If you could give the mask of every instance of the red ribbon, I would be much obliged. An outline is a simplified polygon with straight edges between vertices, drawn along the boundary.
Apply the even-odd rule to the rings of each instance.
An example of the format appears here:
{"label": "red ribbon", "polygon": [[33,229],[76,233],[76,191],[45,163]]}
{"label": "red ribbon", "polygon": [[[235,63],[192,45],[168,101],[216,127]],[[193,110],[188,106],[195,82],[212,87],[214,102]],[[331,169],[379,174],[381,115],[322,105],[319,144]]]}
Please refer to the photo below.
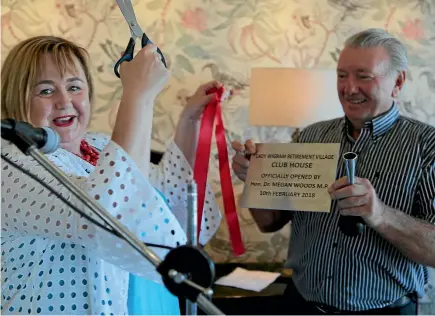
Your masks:
{"label": "red ribbon", "polygon": [[214,97],[205,108],[201,122],[199,139],[194,168],[194,178],[197,184],[198,192],[198,237],[200,232],[205,198],[205,194],[211,149],[211,145],[214,123],[216,123],[215,135],[218,150],[220,179],[226,219],[233,252],[236,256],[244,254],[245,250],[241,236],[240,227],[237,214],[233,189],[231,178],[227,146],[221,108],[221,98],[224,91],[223,87],[219,88],[212,88],[207,93],[215,93]]}

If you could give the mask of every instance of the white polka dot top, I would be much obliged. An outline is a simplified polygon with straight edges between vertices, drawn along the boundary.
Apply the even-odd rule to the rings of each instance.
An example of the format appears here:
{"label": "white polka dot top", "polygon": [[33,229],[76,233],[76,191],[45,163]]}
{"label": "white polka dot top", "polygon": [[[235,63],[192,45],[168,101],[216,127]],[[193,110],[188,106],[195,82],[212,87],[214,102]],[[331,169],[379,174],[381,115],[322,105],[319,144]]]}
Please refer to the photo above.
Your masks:
{"label": "white polka dot top", "polygon": [[[161,278],[152,266],[125,242],[93,224],[78,214],[41,185],[6,162],[2,161],[1,182],[2,198],[1,225],[2,229],[1,238],[2,264],[1,268],[2,290],[1,314],[77,314],[112,315],[127,314],[128,274],[133,273],[161,283]],[[167,150],[159,165],[152,165],[149,178],[144,176],[141,170],[121,147],[100,134],[88,135],[87,139],[91,145],[102,150],[98,164],[94,167],[68,151],[61,149],[48,156],[50,160],[140,239],[145,242],[173,247],[186,243],[186,233],[187,179],[192,178],[192,170],[179,149],[172,141],[168,143]],[[36,162],[31,158],[22,154],[15,146],[2,139],[1,151],[10,159],[48,183],[77,207],[91,215],[91,211],[85,207]],[[200,243],[205,244],[215,233],[222,218],[213,194],[207,189]],[[168,251],[161,248],[150,248],[162,258]],[[166,197],[166,202],[160,192]]]}

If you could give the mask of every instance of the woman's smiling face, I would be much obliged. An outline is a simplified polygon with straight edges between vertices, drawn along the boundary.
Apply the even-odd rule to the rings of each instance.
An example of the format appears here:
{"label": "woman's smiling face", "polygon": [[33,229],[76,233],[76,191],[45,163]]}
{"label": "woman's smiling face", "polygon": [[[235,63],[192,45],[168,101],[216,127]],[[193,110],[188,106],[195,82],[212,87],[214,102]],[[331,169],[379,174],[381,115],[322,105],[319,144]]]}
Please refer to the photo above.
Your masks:
{"label": "woman's smiling face", "polygon": [[87,130],[90,118],[90,109],[89,88],[83,67],[77,58],[73,57],[74,63],[74,67],[68,67],[66,71],[62,74],[59,67],[51,54],[47,53],[41,61],[40,73],[38,73],[36,83],[32,90],[30,100],[30,118],[33,125],[39,127],[49,127],[55,130],[61,136],[61,147],[75,153],[79,153],[79,147],[82,139]]}

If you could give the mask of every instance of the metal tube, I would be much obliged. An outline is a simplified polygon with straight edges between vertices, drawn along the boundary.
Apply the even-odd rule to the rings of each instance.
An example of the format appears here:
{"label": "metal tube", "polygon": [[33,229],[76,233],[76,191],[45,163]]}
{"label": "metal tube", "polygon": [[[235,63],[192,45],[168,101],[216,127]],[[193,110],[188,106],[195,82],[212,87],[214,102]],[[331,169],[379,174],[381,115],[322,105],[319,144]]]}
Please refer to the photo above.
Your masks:
{"label": "metal tube", "polygon": [[198,225],[197,221],[198,221],[197,198],[197,186],[194,180],[192,180],[188,183],[187,192],[187,241],[188,245],[197,246],[198,242],[197,229]]}
{"label": "metal tube", "polygon": [[[341,231],[345,234],[349,236],[356,236],[364,232],[365,226],[363,221],[361,217],[357,216],[347,216],[341,215],[339,219],[339,226]],[[355,184],[356,163],[358,156],[355,152],[348,152],[343,154],[343,158],[345,163],[346,173],[347,175],[348,185],[352,185]]]}
{"label": "metal tube", "polygon": [[358,155],[356,153],[352,152],[347,152],[343,154],[343,158],[345,162],[346,174],[347,174],[348,184],[350,185],[354,184],[355,178],[356,167],[356,163]]}
{"label": "metal tube", "polygon": [[[193,246],[197,246],[198,243],[197,230],[198,225],[197,220],[198,216],[197,203],[197,186],[195,181],[192,180],[188,183],[187,192],[187,244]],[[186,315],[198,315],[197,308],[197,304],[186,299]]]}
{"label": "metal tube", "polygon": [[218,309],[204,294],[200,294],[198,298],[198,304],[207,315],[224,315],[223,312]]}

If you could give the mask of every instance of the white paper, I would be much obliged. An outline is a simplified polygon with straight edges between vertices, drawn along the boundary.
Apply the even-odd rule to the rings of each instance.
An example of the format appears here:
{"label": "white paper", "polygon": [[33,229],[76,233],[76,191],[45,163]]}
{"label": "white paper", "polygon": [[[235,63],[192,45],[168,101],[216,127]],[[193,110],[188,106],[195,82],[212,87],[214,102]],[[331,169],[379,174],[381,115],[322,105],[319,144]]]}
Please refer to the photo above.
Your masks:
{"label": "white paper", "polygon": [[214,283],[219,285],[235,287],[239,288],[253,291],[260,292],[265,288],[274,282],[280,275],[280,273],[267,272],[259,271],[252,271],[237,267],[235,270],[228,275],[220,278]]}

